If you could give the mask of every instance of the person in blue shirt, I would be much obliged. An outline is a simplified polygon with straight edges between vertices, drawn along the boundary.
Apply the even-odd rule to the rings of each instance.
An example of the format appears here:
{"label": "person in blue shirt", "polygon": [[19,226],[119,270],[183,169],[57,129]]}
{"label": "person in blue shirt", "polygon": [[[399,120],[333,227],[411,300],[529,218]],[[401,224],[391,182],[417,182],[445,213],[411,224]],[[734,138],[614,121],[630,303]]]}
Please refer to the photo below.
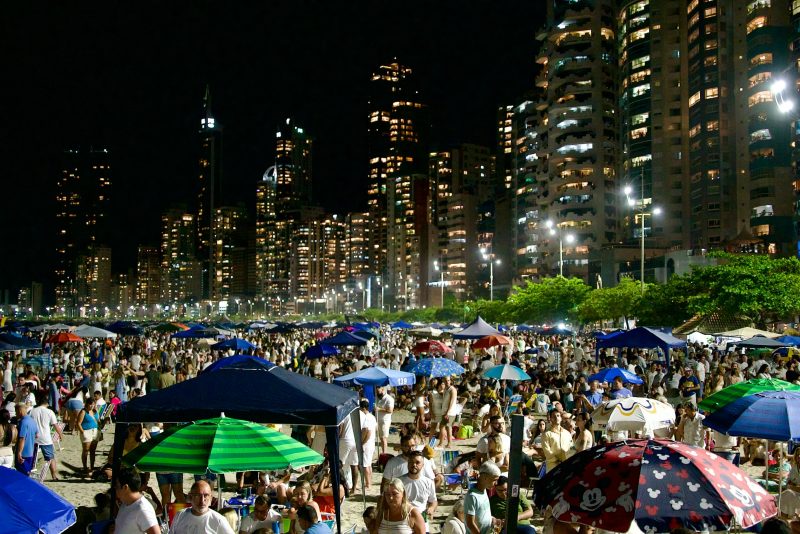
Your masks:
{"label": "person in blue shirt", "polygon": [[631,397],[632,393],[629,389],[625,388],[623,382],[622,378],[618,376],[614,379],[610,394],[612,399],[622,399]]}
{"label": "person in blue shirt", "polygon": [[599,383],[597,379],[590,382],[590,388],[587,392],[582,392],[576,401],[576,405],[582,413],[590,413],[603,402],[603,392],[598,387]]}
{"label": "person in blue shirt", "polygon": [[297,521],[301,529],[307,534],[333,534],[330,528],[326,523],[319,521],[316,510],[310,504],[297,509]]}
{"label": "person in blue shirt", "polygon": [[38,432],[38,424],[28,414],[29,407],[25,404],[19,402],[16,406],[16,411],[18,419],[18,435],[15,466],[18,471],[29,476],[35,461],[35,442]]}
{"label": "person in blue shirt", "polygon": [[690,402],[696,406],[697,404],[697,400],[700,390],[700,381],[694,374],[692,367],[687,365],[684,369],[684,375],[679,379],[678,388],[684,402]]}

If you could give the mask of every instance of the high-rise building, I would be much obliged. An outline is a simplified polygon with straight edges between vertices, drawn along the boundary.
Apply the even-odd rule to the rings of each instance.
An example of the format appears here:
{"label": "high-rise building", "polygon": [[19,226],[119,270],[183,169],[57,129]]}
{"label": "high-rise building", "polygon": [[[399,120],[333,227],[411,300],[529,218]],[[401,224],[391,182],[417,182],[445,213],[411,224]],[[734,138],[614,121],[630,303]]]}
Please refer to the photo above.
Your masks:
{"label": "high-rise building", "polygon": [[346,281],[354,281],[364,279],[370,273],[369,256],[369,251],[370,235],[372,228],[370,224],[369,213],[349,213],[346,218],[346,243],[345,247],[346,255],[346,271],[345,273]]}
{"label": "high-rise building", "polygon": [[270,295],[278,295],[279,291],[273,278],[276,274],[276,222],[277,218],[276,205],[276,167],[272,165],[263,175],[256,186],[256,218],[255,233],[257,294],[265,299]]}
{"label": "high-rise building", "polygon": [[168,303],[183,302],[194,299],[200,299],[202,294],[203,280],[202,263],[195,258],[197,224],[194,215],[182,209],[169,209],[162,216],[161,253],[161,302]]}
{"label": "high-rise building", "polygon": [[498,107],[497,118],[497,156],[496,163],[498,176],[502,187],[508,189],[512,188],[513,184],[514,158],[514,127],[515,113],[514,106],[507,105]]}
{"label": "high-rise building", "polygon": [[[799,3],[788,0],[756,0],[736,4],[734,8],[734,24],[744,17],[745,24],[738,24],[738,32],[744,30],[746,49],[745,61],[735,61],[738,86],[746,89],[738,95],[736,111],[746,110],[745,121],[737,121],[737,147],[748,146],[748,151],[744,157],[747,167],[738,173],[749,178],[747,188],[743,190],[741,184],[738,191],[737,230],[749,228],[752,236],[762,241],[757,250],[783,256],[797,255],[796,201],[800,183],[795,180],[796,170],[793,166],[792,153],[792,133],[798,130],[789,126],[790,118],[780,112],[771,87],[776,80],[787,82],[788,90],[793,93],[789,98],[796,99],[797,81],[796,74],[797,64],[791,56],[797,52],[791,48],[797,44],[798,26],[792,23],[792,14],[800,13]],[[690,14],[690,23],[694,21],[694,16]],[[795,73],[788,72],[794,65]],[[704,16],[709,9],[703,8]],[[742,150],[737,153],[741,160]],[[721,83],[720,91],[725,92]]]}
{"label": "high-rise building", "polygon": [[238,271],[246,276],[246,270],[241,264],[234,270],[234,260],[245,262],[245,257],[238,253],[234,259],[233,251],[237,249],[245,249],[247,245],[247,212],[244,206],[223,206],[215,209],[215,215],[212,230],[215,240],[213,244],[213,263],[215,270],[212,291],[212,299],[218,301],[227,301],[233,296],[232,289],[234,285],[234,272]]}
{"label": "high-rise building", "polygon": [[80,257],[85,257],[90,248],[107,241],[109,235],[108,218],[110,210],[111,182],[111,171],[110,154],[107,149],[90,149],[66,149],[62,155],[61,170],[56,186],[56,226],[57,230],[56,263],[56,304],[59,313],[74,315],[77,305],[77,279],[78,261]]}
{"label": "high-rise building", "polygon": [[312,138],[289,117],[277,130],[276,135],[275,177],[276,181],[276,211],[281,215],[312,204]]}
{"label": "high-rise building", "polygon": [[[687,75],[681,64],[686,55],[685,41],[680,37],[686,34],[686,17],[681,1],[671,0],[658,3],[639,0],[629,0],[619,4],[618,29],[620,79],[619,96],[621,153],[619,186],[631,188],[630,198],[637,204],[633,209],[620,202],[620,215],[623,219],[622,240],[637,245],[641,236],[642,222],[637,215],[643,208],[646,212],[658,208],[660,215],[644,217],[644,231],[650,246],[662,248],[680,246],[688,235],[688,227],[683,227],[687,217],[684,201],[688,196],[688,183],[684,178],[688,173],[690,154],[685,128],[686,120],[687,84],[680,82]],[[716,47],[701,55],[713,56],[718,52]],[[615,191],[621,200],[625,200],[623,191]]]}
{"label": "high-rise building", "polygon": [[109,306],[111,313],[119,316],[127,314],[134,301],[135,291],[135,284],[131,283],[130,278],[127,273],[119,273],[113,277],[110,287],[111,296]]}
{"label": "high-rise building", "polygon": [[161,255],[158,247],[139,246],[137,254],[136,280],[135,303],[136,306],[141,306],[151,309],[159,302],[162,294],[161,287],[162,280],[161,269]]}
{"label": "high-rise building", "polygon": [[384,275],[387,268],[387,251],[389,234],[388,197],[402,198],[403,193],[389,191],[400,181],[400,187],[408,183],[408,177],[414,174],[425,174],[427,170],[427,141],[428,123],[426,106],[420,103],[411,68],[395,62],[380,66],[371,76],[368,121],[368,211],[371,219],[370,248],[371,272],[377,275]]}
{"label": "high-rise building", "polygon": [[222,162],[223,146],[222,127],[213,116],[211,108],[211,91],[207,85],[203,103],[203,116],[200,122],[199,138],[200,146],[198,165],[198,191],[195,221],[197,226],[197,250],[196,257],[201,263],[203,272],[202,276],[201,297],[208,298],[212,296],[215,273],[213,244],[215,240],[213,233],[213,223],[216,206],[220,203],[220,196],[222,181]]}
{"label": "high-rise building", "polygon": [[[541,185],[538,194],[538,221],[534,223],[540,236],[539,242],[547,253],[544,259],[547,273],[557,274],[561,263],[559,251],[563,242],[563,275],[588,277],[589,253],[618,239],[618,205],[619,123],[617,80],[616,2],[611,0],[574,2],[547,2],[547,22],[536,37],[543,42],[536,61],[543,67],[535,82],[543,94],[536,106],[542,113],[538,120],[536,132],[541,144],[536,155],[542,162],[536,179]],[[547,221],[553,226],[554,235],[550,234]]]}

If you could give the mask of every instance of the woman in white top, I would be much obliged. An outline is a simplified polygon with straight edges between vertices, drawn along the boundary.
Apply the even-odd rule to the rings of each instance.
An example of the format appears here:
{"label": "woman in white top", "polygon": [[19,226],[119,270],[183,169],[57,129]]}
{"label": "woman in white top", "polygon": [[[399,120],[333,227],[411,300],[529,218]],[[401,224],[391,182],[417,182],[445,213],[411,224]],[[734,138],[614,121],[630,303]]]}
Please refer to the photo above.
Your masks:
{"label": "woman in white top", "polygon": [[408,501],[404,484],[400,479],[394,478],[385,485],[384,491],[378,502],[376,513],[376,519],[370,524],[370,534],[425,534],[426,530],[425,521],[419,511],[411,505]]}
{"label": "woman in white top", "polygon": [[442,528],[442,534],[466,534],[466,527],[464,521],[463,499],[459,499],[454,504],[450,515]]}

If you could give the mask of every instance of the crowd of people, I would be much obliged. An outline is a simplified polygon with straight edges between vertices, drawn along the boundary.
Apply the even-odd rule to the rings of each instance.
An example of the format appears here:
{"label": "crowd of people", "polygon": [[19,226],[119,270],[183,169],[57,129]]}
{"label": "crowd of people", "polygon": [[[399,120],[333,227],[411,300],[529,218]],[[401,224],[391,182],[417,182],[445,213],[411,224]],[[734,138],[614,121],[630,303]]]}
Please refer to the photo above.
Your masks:
{"label": "crowd of people", "polygon": [[[150,475],[119,466],[119,458],[97,459],[97,446],[120,404],[192,378],[211,363],[233,353],[212,351],[196,339],[174,339],[168,334],[152,331],[144,335],[94,340],[47,347],[53,366],[47,370],[25,364],[22,355],[6,353],[2,379],[3,404],[0,410],[0,465],[30,474],[40,450],[54,481],[60,477],[53,440],[76,434],[81,444],[82,470],[74,475],[108,481],[116,468],[113,497],[121,504],[116,520],[116,532],[159,532],[171,502],[189,505],[173,519],[172,532],[260,532],[282,519],[273,504],[284,507],[293,533],[325,534],[323,516],[333,510],[333,502],[357,491],[360,478],[362,492],[376,494],[377,504],[364,514],[365,530],[373,534],[432,532],[432,523],[448,534],[484,534],[504,528],[511,441],[506,424],[514,414],[523,416],[523,487],[571,456],[600,443],[633,437],[668,437],[711,450],[730,459],[769,467],[771,478],[781,478],[786,488],[781,510],[785,518],[796,518],[800,505],[800,454],[788,455],[789,461],[778,462],[780,444],[741,440],[707,430],[696,404],[704,397],[747,378],[778,378],[799,384],[798,356],[742,353],[719,346],[689,345],[686,351],[672,351],[669,360],[657,350],[631,349],[597,351],[592,336],[544,336],[528,333],[509,333],[510,344],[475,351],[468,341],[446,341],[452,350],[438,356],[454,359],[466,369],[461,376],[419,377],[413,387],[379,388],[373,406],[364,398],[359,405],[360,435],[345,418],[339,430],[340,488],[334,488],[328,462],[301,475],[296,483],[290,473],[239,474],[237,488],[251,487],[257,496],[253,513],[240,522],[234,512],[227,521],[213,506],[216,476],[199,476],[185,495],[181,473],[156,473],[157,490],[150,486]],[[371,365],[407,371],[421,355],[411,350],[418,340],[403,331],[384,327],[376,339],[338,355],[311,360],[301,356],[318,336],[311,330],[297,330],[282,334],[238,333],[256,346],[253,353],[285,368],[326,381]],[[670,427],[629,434],[596,429],[590,415],[604,401],[632,396],[648,397],[676,406],[676,422]],[[446,517],[437,517],[437,492],[447,491],[472,478],[474,484]],[[158,421],[150,425],[128,425],[123,453],[127,453],[164,428]],[[494,366],[507,363],[523,369],[532,379],[517,382],[485,379],[483,373]],[[324,454],[326,445],[324,427],[297,427],[290,430],[295,438]],[[588,378],[607,367],[618,367],[641,377],[642,384],[631,384],[619,377],[607,384]],[[517,532],[532,534],[533,506],[522,497]],[[442,453],[474,435],[478,437],[473,450],[464,450],[446,459]],[[407,410],[414,417],[401,424],[393,420],[399,410]],[[380,487],[371,483],[373,469],[382,471]],[[396,431],[400,437],[397,446],[389,439]],[[363,453],[359,462],[357,440]]]}

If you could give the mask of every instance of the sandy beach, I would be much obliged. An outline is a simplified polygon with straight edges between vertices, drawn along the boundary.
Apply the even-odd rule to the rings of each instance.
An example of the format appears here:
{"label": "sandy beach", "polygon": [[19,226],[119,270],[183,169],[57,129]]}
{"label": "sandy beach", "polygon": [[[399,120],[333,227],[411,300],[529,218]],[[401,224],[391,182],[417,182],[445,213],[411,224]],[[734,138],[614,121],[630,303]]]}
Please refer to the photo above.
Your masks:
{"label": "sandy beach", "polygon": [[[52,481],[48,472],[44,483],[77,507],[81,506],[94,507],[94,495],[109,490],[110,484],[97,482],[81,475],[81,447],[77,433],[76,435],[65,435],[61,450],[56,449],[60,481]],[[344,502],[343,511],[342,532],[350,532],[354,526],[358,532],[363,525],[362,513],[365,506],[374,505],[377,500],[382,473],[375,471],[363,504],[360,489],[356,495],[352,495]],[[431,523],[432,532],[440,532],[441,524],[447,518],[453,503],[462,496],[456,491],[438,495],[439,504],[436,516]],[[109,423],[104,429],[104,440],[98,444],[97,465],[101,465],[113,444],[114,425]],[[454,441],[450,450],[457,449],[464,452],[474,450],[478,438],[474,435],[471,439]],[[413,419],[413,415],[406,410],[396,410],[392,421],[396,425]],[[230,489],[223,491],[223,498],[233,496],[234,477],[229,475],[226,481]],[[184,475],[184,491],[188,491],[193,481],[192,475]],[[399,444],[398,433],[392,433],[389,442],[391,447]],[[155,477],[152,477],[151,486],[155,484]],[[284,426],[282,430],[288,433],[288,427]]]}

